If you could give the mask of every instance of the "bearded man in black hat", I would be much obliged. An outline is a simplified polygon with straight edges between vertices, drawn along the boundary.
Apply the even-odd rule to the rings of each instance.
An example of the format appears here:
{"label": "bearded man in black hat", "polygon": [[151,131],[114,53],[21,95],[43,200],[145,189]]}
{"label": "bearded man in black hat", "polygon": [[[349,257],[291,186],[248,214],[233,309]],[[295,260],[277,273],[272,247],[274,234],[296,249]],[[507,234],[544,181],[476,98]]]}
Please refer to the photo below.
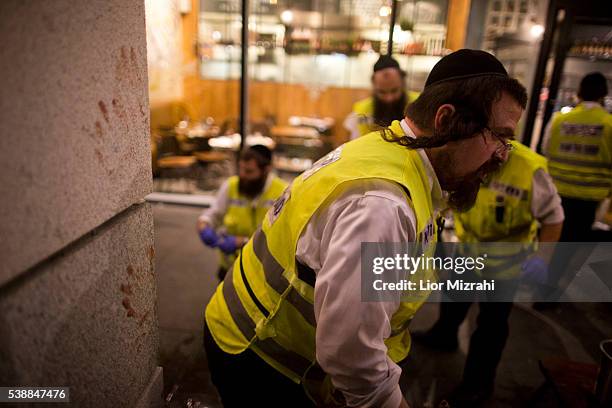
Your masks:
{"label": "bearded man in black hat", "polygon": [[372,132],[339,147],[295,179],[268,213],[261,226],[245,246],[206,308],[205,346],[212,379],[226,407],[261,406],[312,406],[409,407],[399,387],[400,362],[407,357],[410,346],[408,324],[422,302],[402,301],[399,296],[390,301],[368,301],[361,296],[361,242],[391,243],[396,242],[418,243],[428,253],[437,239],[435,222],[445,208],[465,209],[473,205],[482,179],[508,158],[505,145],[513,135],[527,101],[525,88],[509,76],[500,62],[487,52],[472,50],[460,50],[441,59],[431,71],[422,94],[409,106],[405,117],[383,130]]}
{"label": "bearded man in black hat", "polygon": [[373,73],[371,77],[372,89],[372,95],[355,103],[351,112],[345,120],[344,126],[350,133],[350,138],[354,139],[381,127],[388,127],[393,120],[401,120],[404,116],[406,106],[418,97],[418,92],[406,92],[406,73],[401,69],[397,60],[387,55],[383,55],[378,59],[373,68]]}

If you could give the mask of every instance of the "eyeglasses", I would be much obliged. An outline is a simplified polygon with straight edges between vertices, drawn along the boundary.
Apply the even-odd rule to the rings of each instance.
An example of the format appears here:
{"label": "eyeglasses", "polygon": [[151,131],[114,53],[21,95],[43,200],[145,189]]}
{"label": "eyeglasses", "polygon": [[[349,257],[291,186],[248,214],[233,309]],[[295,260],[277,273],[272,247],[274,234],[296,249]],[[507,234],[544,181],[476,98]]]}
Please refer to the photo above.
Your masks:
{"label": "eyeglasses", "polygon": [[515,146],[509,141],[513,139],[513,136],[508,136],[495,131],[488,127],[486,127],[483,129],[489,132],[502,144],[496,149],[496,154],[504,154],[513,150]]}

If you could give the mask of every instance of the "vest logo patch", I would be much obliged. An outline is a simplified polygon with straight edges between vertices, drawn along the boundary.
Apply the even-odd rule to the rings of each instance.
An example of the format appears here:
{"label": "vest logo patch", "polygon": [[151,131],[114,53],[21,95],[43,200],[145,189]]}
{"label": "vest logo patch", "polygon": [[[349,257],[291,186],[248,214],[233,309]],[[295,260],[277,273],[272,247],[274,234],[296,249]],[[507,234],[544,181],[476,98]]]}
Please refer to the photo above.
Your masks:
{"label": "vest logo patch", "polygon": [[427,223],[427,224],[424,229],[423,229],[419,235],[419,242],[421,242],[424,250],[429,245],[432,240],[433,236],[434,238],[435,229],[433,221],[433,218],[430,218]]}
{"label": "vest logo patch", "polygon": [[279,198],[275,200],[271,207],[268,211],[268,216],[270,224],[271,225],[278,219],[279,215],[283,208],[285,204],[289,199],[291,194],[291,183],[283,192]]}
{"label": "vest logo patch", "polygon": [[374,122],[374,118],[370,116],[363,115],[359,115],[357,118],[360,125],[372,125]]}
{"label": "vest logo patch", "polygon": [[561,126],[561,135],[587,136],[600,136],[603,132],[603,125],[578,124],[564,123]]}
{"label": "vest logo patch", "polygon": [[599,145],[589,145],[574,143],[561,143],[559,149],[562,152],[567,153],[571,153],[588,155],[593,156],[599,153]]}
{"label": "vest logo patch", "polygon": [[513,197],[520,200],[528,200],[528,191],[508,184],[502,183],[498,181],[492,181],[487,187],[493,190],[501,193],[507,196]]}
{"label": "vest logo patch", "polygon": [[341,146],[336,149],[323,157],[313,164],[311,168],[302,173],[302,180],[305,180],[310,177],[322,168],[340,159],[343,146]]}

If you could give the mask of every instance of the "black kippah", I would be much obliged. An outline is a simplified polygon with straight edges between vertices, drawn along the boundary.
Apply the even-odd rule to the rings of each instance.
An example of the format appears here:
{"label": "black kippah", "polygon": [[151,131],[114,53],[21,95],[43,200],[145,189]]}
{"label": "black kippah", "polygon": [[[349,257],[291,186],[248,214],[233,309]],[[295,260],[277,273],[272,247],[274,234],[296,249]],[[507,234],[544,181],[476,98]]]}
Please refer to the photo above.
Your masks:
{"label": "black kippah", "polygon": [[607,80],[603,74],[599,72],[593,72],[584,76],[581,81],[578,92],[578,97],[586,101],[596,101],[604,97],[608,94]]}
{"label": "black kippah", "polygon": [[499,76],[508,77],[508,73],[499,60],[492,55],[484,51],[467,49],[461,49],[446,56],[436,63],[426,80],[425,87],[438,83],[456,79],[464,79],[482,76]]}
{"label": "black kippah", "polygon": [[387,55],[382,55],[377,61],[374,66],[373,71],[375,72],[388,68],[394,68],[400,70],[400,67],[398,61],[391,57]]}
{"label": "black kippah", "polygon": [[263,145],[259,144],[255,145],[249,146],[249,150],[251,150],[255,152],[263,158],[267,162],[271,162],[272,158],[272,154],[271,150],[267,147]]}

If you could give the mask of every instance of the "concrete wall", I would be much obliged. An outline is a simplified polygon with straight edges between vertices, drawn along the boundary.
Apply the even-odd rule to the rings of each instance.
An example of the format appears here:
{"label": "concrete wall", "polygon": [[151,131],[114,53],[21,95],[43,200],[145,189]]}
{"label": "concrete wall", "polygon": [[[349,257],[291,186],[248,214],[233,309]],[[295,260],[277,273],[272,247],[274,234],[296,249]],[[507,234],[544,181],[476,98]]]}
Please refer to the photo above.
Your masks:
{"label": "concrete wall", "polygon": [[153,264],[153,227],[151,210],[142,198],[151,191],[151,181],[144,0],[49,1],[45,0],[5,0],[0,3],[0,211],[0,381],[0,385],[69,386],[75,406],[131,407],[161,404],[161,370],[157,369],[158,332],[155,305],[156,291]]}
{"label": "concrete wall", "polygon": [[150,191],[148,110],[144,6],[142,0],[48,1],[7,0],[0,2],[0,79],[2,87],[0,103],[0,152],[1,198],[0,217],[3,233],[0,238],[0,283],[4,283],[47,257],[144,197]]}

